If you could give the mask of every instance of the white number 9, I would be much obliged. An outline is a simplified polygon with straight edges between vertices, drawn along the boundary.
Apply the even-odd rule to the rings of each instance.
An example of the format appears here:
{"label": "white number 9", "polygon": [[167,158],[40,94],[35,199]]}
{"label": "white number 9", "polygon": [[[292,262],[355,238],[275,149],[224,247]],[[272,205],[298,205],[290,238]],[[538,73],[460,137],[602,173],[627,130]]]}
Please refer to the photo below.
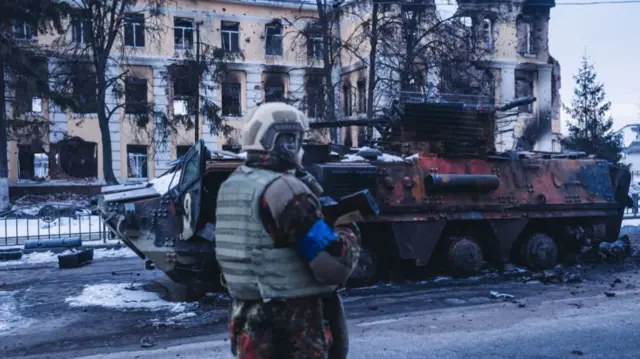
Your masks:
{"label": "white number 9", "polygon": [[183,241],[193,236],[193,232],[191,228],[192,210],[192,201],[190,193],[186,192],[183,203],[184,214],[183,217],[183,230],[182,235]]}

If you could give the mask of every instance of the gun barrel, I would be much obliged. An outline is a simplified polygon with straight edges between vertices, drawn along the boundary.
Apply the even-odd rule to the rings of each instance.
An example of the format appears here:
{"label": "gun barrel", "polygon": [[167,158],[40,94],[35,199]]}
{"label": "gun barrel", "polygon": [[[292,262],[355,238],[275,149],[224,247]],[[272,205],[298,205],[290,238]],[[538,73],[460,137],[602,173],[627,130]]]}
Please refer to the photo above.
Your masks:
{"label": "gun barrel", "polygon": [[536,97],[530,96],[531,97],[526,97],[518,98],[502,106],[497,108],[498,111],[506,111],[510,109],[524,105],[530,104],[536,101]]}

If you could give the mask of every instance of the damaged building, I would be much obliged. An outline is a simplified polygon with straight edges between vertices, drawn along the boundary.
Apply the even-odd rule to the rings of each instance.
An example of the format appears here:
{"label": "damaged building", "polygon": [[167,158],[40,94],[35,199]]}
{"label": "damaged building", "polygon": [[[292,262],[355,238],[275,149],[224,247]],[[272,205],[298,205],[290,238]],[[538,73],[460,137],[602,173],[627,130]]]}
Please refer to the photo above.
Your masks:
{"label": "damaged building", "polygon": [[[219,84],[205,77],[203,88],[216,88],[205,95],[214,99],[228,124],[238,130],[242,127],[242,117],[262,102],[285,100],[299,107],[314,121],[323,117],[327,87],[323,70],[322,36],[319,24],[312,19],[317,17],[316,1],[218,0],[179,0],[166,6],[159,20],[166,31],[159,44],[153,43],[141,29],[145,26],[145,17],[129,16],[125,24],[124,45],[131,50],[124,63],[112,63],[108,71],[113,74],[127,72],[120,98],[108,90],[106,103],[125,105],[110,118],[112,165],[116,178],[121,181],[139,180],[159,175],[167,169],[171,161],[183,155],[196,138],[194,129],[185,129],[174,135],[168,146],[158,147],[154,121],[149,121],[138,129],[132,122],[148,104],[153,104],[153,110],[173,116],[185,114],[191,89],[177,78],[170,84],[167,79],[167,67],[184,56],[185,50],[194,50],[198,23],[202,42],[233,52],[241,52],[244,58],[230,62],[224,78]],[[499,150],[517,149],[559,150],[559,64],[550,56],[548,48],[548,23],[553,1],[461,1],[458,6],[468,14],[470,26],[481,26],[485,42],[493,49],[481,64],[491,75],[493,103],[505,103],[519,96],[535,95],[539,101],[519,109],[515,120],[502,124],[497,145]],[[31,131],[29,137],[17,136],[9,140],[9,178],[14,185],[35,180],[49,179],[93,181],[98,185],[103,179],[103,146],[97,119],[96,97],[87,95],[96,91],[89,69],[72,80],[70,92],[83,104],[74,113],[58,108],[29,86],[19,88],[20,107],[10,110],[12,119],[23,120],[41,119],[53,125],[41,131]],[[332,74],[339,119],[366,118],[367,104],[371,101],[378,107],[385,106],[376,92],[373,99],[367,99],[368,76],[366,38],[354,36],[357,31],[368,31],[362,20],[370,9],[370,3],[346,1],[342,3],[341,17],[334,28],[342,43],[357,42],[365,46],[358,49],[358,57],[343,49]],[[210,134],[209,125],[201,122],[199,132],[209,148],[234,147],[240,140],[239,130],[225,138]],[[343,144],[356,146],[363,141],[366,132],[361,128],[346,128],[336,135]],[[53,39],[30,31],[13,31],[17,40],[45,42]],[[84,41],[83,21],[74,21],[67,36],[69,41]],[[432,72],[410,78],[411,85],[426,87],[434,81]],[[50,71],[57,66],[53,59],[43,59],[42,71]],[[29,24],[16,24],[15,29],[27,29]],[[359,16],[348,16],[349,12],[358,12]],[[384,12],[391,8],[385,3]]]}
{"label": "damaged building", "polygon": [[[441,15],[440,19],[452,17],[449,23],[461,26],[445,30],[462,32],[466,27],[476,43],[474,49],[476,75],[454,73],[435,61],[424,73],[412,80],[411,90],[426,97],[432,96],[438,91],[442,92],[435,99],[498,105],[507,103],[518,97],[536,96],[537,101],[499,115],[496,138],[496,149],[500,151],[519,150],[560,151],[561,124],[560,119],[560,64],[550,55],[548,46],[550,10],[555,6],[555,1],[521,0],[458,0],[458,14]],[[342,60],[342,105],[344,118],[353,119],[366,118],[367,89],[369,73],[366,59],[370,50],[369,43],[364,43],[357,54],[343,50]],[[402,2],[395,3],[381,2],[379,6],[380,18],[389,18],[388,12],[395,11],[402,14],[397,18],[404,22],[416,11],[424,11],[424,16],[420,19],[426,28],[418,31],[426,33],[432,29],[437,20],[434,10],[438,7],[435,1],[421,1],[426,5],[421,8]],[[369,32],[371,24],[370,16],[360,16],[371,12],[371,3],[354,2],[341,24],[341,37],[346,38],[355,31]],[[393,74],[384,75],[384,69],[401,66],[396,58],[384,59],[388,50],[378,45],[376,81],[388,82]],[[376,108],[389,107],[393,96],[376,89],[373,100]],[[352,142],[362,138],[362,129],[354,128],[349,130]],[[428,62],[429,53],[424,58],[416,57],[416,61]],[[403,90],[399,86],[393,90],[397,92]],[[396,42],[407,41],[399,37]],[[448,83],[455,86],[442,86]],[[370,37],[363,36],[367,41]]]}

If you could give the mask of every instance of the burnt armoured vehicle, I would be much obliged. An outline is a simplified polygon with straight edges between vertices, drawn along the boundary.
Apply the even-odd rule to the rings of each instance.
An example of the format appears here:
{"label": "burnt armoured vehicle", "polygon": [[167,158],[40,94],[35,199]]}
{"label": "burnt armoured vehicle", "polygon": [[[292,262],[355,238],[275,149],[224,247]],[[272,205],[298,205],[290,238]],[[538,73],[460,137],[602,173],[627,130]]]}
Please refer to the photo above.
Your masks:
{"label": "burnt armoured vehicle", "polygon": [[[329,145],[305,145],[304,165],[325,189],[324,195],[337,200],[361,190],[368,190],[379,209],[379,213],[361,217],[359,223],[364,248],[354,280],[420,276],[428,268],[445,268],[457,275],[470,275],[478,271],[485,261],[519,262],[535,269],[552,268],[562,254],[576,253],[586,246],[615,241],[619,233],[624,209],[629,201],[630,174],[628,170],[582,153],[494,152],[496,113],[536,100],[531,98],[518,100],[501,108],[470,106],[458,103],[405,103],[397,117],[377,122],[339,122],[339,126],[376,126],[382,135],[379,146],[398,155],[393,162],[386,161],[384,155],[371,149],[359,152],[359,161],[343,162],[331,160]],[[219,273],[215,259],[215,204],[219,186],[243,160],[238,154],[208,150],[200,141],[165,174],[145,184],[104,187],[99,207],[108,227],[152,267],[162,270],[174,281],[190,285],[219,282]],[[312,127],[329,127],[337,124],[311,123]]]}

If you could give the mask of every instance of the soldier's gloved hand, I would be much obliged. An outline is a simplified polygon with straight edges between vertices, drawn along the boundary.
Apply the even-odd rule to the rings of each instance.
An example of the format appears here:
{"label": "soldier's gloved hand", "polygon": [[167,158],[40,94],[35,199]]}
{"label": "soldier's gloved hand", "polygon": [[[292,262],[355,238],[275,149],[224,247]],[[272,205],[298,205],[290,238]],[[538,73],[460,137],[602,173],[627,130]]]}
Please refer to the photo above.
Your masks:
{"label": "soldier's gloved hand", "polygon": [[309,172],[297,169],[294,175],[305,184],[316,196],[320,196],[324,191],[322,187],[317,181],[314,176],[309,173]]}
{"label": "soldier's gloved hand", "polygon": [[338,236],[324,220],[317,220],[307,234],[302,237],[298,242],[297,247],[297,251],[309,262],[313,261],[317,256],[320,253],[331,243],[337,241]]}

